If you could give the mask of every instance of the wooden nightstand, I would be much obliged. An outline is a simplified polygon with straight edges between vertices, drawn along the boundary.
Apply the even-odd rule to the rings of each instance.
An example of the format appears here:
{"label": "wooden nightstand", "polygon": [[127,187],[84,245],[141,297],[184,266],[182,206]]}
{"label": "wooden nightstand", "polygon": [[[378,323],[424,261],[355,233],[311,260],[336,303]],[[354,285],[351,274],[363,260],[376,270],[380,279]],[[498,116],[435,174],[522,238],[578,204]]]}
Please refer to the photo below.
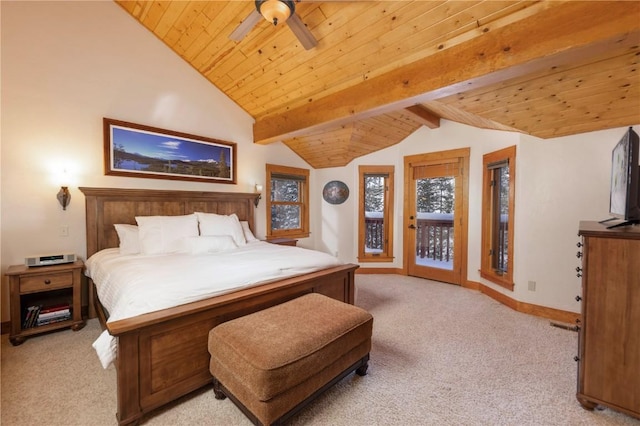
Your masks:
{"label": "wooden nightstand", "polygon": [[296,246],[297,244],[298,239],[288,238],[275,238],[266,240],[268,242],[274,244],[292,246]]}
{"label": "wooden nightstand", "polygon": [[[81,289],[83,262],[79,260],[73,263],[52,266],[34,267],[28,267],[24,265],[11,265],[5,274],[9,277],[10,293],[10,304],[11,324],[10,341],[14,346],[23,343],[27,337],[62,328],[70,327],[75,331],[82,329],[85,324],[81,311]],[[32,307],[37,307],[43,310],[53,307],[57,310],[55,318],[50,318],[48,323],[41,322],[39,326],[36,318],[30,324],[26,322],[29,311]],[[70,316],[65,314],[66,309],[70,311]],[[35,308],[31,312],[38,312]]]}

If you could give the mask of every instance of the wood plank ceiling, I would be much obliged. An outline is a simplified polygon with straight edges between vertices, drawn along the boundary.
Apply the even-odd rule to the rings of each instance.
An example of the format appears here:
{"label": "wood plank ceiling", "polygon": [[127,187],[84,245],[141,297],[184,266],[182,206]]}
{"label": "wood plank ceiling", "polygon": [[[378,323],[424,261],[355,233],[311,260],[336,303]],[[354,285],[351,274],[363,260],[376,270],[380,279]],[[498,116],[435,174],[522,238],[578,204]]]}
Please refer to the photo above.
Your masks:
{"label": "wood plank ceiling", "polygon": [[304,0],[296,4],[296,12],[318,41],[316,48],[305,50],[286,24],[275,26],[262,19],[240,43],[229,40],[228,35],[255,9],[254,1],[117,1],[124,9],[255,119],[254,137],[255,143],[283,142],[315,168],[344,166],[355,158],[397,144],[421,126],[438,127],[440,118],[483,128],[515,131],[543,138],[557,137],[640,123],[640,1],[337,1],[317,2]]}

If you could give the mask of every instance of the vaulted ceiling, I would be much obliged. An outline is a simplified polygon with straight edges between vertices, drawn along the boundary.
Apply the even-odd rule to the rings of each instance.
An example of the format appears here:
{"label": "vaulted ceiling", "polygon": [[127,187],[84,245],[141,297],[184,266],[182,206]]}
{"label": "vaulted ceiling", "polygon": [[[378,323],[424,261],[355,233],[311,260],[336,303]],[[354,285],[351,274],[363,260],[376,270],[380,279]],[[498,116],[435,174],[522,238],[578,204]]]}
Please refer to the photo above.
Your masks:
{"label": "vaulted ceiling", "polygon": [[315,168],[342,166],[360,156],[394,145],[423,125],[437,129],[441,118],[483,128],[516,131],[545,139],[640,123],[640,1],[334,1],[320,2],[304,0],[296,3],[296,12],[319,43],[306,51],[287,25],[273,25],[262,19],[239,43],[228,37],[255,8],[255,1],[116,1],[131,15],[255,119],[254,142],[262,144],[282,141]]}

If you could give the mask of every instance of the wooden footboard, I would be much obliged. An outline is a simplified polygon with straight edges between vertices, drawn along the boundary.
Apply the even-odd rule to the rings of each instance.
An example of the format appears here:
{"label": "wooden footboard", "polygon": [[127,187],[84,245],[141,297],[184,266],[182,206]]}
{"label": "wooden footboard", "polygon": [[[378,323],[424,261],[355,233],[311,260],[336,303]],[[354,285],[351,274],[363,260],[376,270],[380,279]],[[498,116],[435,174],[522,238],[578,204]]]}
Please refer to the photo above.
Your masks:
{"label": "wooden footboard", "polygon": [[194,390],[211,383],[209,368],[209,354],[207,349],[208,333],[213,327],[225,321],[275,305],[310,292],[317,292],[348,303],[354,303],[354,276],[357,265],[348,264],[244,290],[193,303],[108,324],[108,329],[118,340],[117,364],[118,408],[117,417],[120,425],[135,424],[147,413]]}

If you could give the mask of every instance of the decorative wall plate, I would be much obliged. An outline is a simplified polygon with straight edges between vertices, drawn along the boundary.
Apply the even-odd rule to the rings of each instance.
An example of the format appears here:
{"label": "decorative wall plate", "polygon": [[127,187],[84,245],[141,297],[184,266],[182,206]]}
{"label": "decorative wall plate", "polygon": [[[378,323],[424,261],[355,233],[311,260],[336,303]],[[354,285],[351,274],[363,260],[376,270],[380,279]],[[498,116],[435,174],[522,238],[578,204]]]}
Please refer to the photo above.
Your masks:
{"label": "decorative wall plate", "polygon": [[346,184],[340,181],[333,180],[329,182],[324,186],[323,191],[323,196],[324,200],[331,204],[341,204],[347,200],[349,196],[349,189]]}

